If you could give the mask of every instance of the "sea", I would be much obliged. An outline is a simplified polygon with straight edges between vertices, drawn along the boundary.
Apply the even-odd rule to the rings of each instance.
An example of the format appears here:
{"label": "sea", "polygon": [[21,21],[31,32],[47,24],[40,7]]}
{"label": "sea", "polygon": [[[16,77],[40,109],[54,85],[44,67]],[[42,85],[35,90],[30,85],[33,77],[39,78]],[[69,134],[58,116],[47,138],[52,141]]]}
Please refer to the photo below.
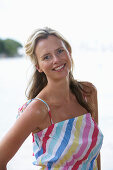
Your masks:
{"label": "sea", "polygon": [[[74,60],[74,75],[75,79],[82,81],[87,81],[91,82],[96,86],[98,94],[98,103],[99,123],[99,127],[104,135],[103,144],[101,150],[101,170],[113,170],[113,108],[112,110],[113,102],[113,75],[112,77],[113,71],[113,51],[99,51],[101,50],[93,51],[89,51],[83,50],[75,53],[73,58]],[[0,61],[0,140],[6,135],[7,135],[9,130],[13,125],[16,120],[16,117],[18,112],[18,108],[22,106],[27,100],[25,93],[26,88],[33,71],[33,67],[28,57],[22,56],[23,57],[7,58],[1,58]],[[21,147],[15,155],[10,161],[7,166],[7,170],[36,170],[41,169],[35,166],[31,163],[34,161],[32,150],[32,139],[31,134],[24,142]]]}

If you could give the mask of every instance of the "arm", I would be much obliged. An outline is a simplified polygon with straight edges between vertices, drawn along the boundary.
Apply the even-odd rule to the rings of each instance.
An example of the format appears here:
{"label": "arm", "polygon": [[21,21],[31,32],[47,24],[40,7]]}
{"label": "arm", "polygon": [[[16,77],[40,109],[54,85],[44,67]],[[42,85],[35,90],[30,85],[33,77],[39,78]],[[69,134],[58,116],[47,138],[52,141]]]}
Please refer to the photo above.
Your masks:
{"label": "arm", "polygon": [[35,130],[42,121],[43,120],[43,116],[42,109],[40,109],[40,101],[36,102],[34,101],[30,104],[29,104],[23,113],[17,120],[13,126],[5,136],[1,142],[0,143],[0,170],[6,170],[6,166],[9,161],[15,154],[18,150],[22,144],[29,135],[29,134]]}
{"label": "arm", "polygon": [[[88,82],[81,82],[81,83],[83,86],[83,88],[87,88],[84,86],[88,86],[91,90],[91,95],[87,95],[89,96],[85,95],[87,98],[87,102],[91,104],[93,108],[93,114],[94,112],[93,117],[94,119],[97,124],[98,124],[98,106],[97,93],[97,89],[96,88],[92,83]],[[99,154],[97,158],[97,162],[98,170],[102,170],[101,169],[100,154]]]}

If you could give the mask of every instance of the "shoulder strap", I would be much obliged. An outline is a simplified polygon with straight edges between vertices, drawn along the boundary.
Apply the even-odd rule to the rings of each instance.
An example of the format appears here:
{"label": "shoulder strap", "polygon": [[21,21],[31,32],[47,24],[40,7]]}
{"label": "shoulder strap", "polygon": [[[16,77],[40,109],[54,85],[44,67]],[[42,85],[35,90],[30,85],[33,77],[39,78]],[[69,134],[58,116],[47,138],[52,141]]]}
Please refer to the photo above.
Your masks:
{"label": "shoulder strap", "polygon": [[45,104],[47,105],[45,106],[47,106],[50,119],[51,124],[53,124],[51,113],[50,108],[47,103],[43,100],[39,98],[35,97],[37,98],[33,98],[41,101]]}

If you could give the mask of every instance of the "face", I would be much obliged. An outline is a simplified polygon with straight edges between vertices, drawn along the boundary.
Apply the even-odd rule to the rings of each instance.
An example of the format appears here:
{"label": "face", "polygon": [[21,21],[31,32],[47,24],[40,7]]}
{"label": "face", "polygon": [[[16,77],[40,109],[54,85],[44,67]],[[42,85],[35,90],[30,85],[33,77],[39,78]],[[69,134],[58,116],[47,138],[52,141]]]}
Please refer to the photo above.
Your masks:
{"label": "face", "polygon": [[62,41],[58,38],[56,36],[50,35],[47,39],[43,39],[39,40],[36,46],[35,53],[37,57],[38,61],[38,65],[37,68],[39,72],[44,72],[49,82],[50,79],[56,80],[64,78],[69,75],[69,73],[71,69],[71,57],[70,53]]}

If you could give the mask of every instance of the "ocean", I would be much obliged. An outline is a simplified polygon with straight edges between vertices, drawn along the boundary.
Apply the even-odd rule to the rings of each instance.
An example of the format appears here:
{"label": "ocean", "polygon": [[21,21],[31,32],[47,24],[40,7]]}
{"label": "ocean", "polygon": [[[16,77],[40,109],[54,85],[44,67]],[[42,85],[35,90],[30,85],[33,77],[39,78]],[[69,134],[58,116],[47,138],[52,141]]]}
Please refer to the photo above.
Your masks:
{"label": "ocean", "polygon": [[[112,76],[113,70],[112,62],[113,58],[113,52],[107,51],[104,52],[100,51],[80,51],[76,53],[74,59],[75,64],[74,71],[74,75],[75,79],[92,82],[96,86],[98,93],[98,99],[99,121],[99,127],[104,135],[103,144],[101,150],[101,164],[102,170],[113,170],[113,165],[112,161],[113,155],[113,111],[112,107],[113,99],[113,80]],[[29,60],[25,57],[10,58],[6,59],[4,58],[0,59],[0,139],[6,134],[15,121],[19,106],[20,107],[26,102],[25,91],[30,76],[32,71],[32,66]],[[32,151],[32,140],[31,136],[29,136],[14,157],[10,161],[8,164],[8,170],[37,170],[39,169],[32,164],[33,160]]]}

